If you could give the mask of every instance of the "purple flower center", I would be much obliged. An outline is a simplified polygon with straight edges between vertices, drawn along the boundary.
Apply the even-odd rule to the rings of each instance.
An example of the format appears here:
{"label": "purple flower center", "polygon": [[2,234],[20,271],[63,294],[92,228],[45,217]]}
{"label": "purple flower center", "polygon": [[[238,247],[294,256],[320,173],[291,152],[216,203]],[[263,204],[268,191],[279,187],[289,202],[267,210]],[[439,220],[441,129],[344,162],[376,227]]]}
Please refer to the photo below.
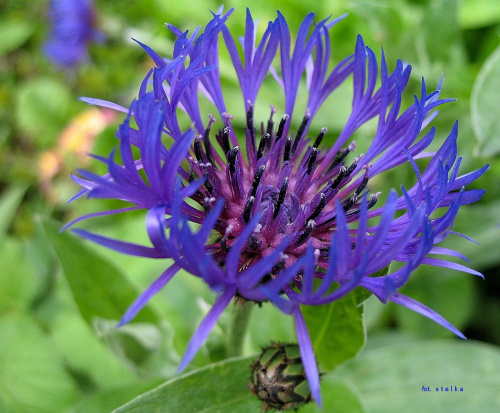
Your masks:
{"label": "purple flower center", "polygon": [[[370,165],[358,165],[364,155],[357,156],[349,166],[344,166],[344,160],[355,147],[354,142],[338,152],[332,161],[325,165],[320,145],[327,132],[326,128],[321,129],[314,141],[307,139],[304,133],[308,127],[309,117],[305,116],[296,133],[284,136],[289,116],[285,114],[276,127],[273,118],[277,110],[271,105],[271,114],[265,125],[262,121],[259,134],[254,126],[254,107],[250,105],[246,118],[246,159],[238,146],[230,147],[231,116],[226,115],[225,126],[216,133],[215,137],[224,155],[224,160],[215,149],[210,134],[215,119],[211,116],[207,129],[195,139],[193,146],[194,158],[189,156],[190,166],[188,180],[193,181],[196,174],[205,178],[204,184],[192,198],[208,213],[215,202],[220,199],[224,199],[224,207],[215,227],[211,241],[206,247],[220,266],[224,266],[229,252],[243,230],[258,213],[258,222],[242,251],[238,264],[240,272],[250,267],[275,250],[288,235],[290,242],[269,274],[272,278],[284,269],[292,265],[304,254],[308,244],[313,245],[318,266],[325,268],[328,260],[331,234],[335,229],[336,212],[335,199],[339,199],[347,218],[356,219],[360,205],[358,201],[368,184]],[[374,193],[367,207],[372,208],[378,199]],[[363,174],[352,182],[352,177],[362,170]],[[300,273],[294,281],[300,285]]]}

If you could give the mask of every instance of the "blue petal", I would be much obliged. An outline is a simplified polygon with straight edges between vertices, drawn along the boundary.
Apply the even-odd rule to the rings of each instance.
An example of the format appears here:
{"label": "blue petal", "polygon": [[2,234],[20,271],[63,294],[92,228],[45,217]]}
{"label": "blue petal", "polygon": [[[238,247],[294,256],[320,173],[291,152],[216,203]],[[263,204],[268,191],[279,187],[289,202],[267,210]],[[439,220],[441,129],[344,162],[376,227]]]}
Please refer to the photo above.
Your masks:
{"label": "blue petal", "polygon": [[450,323],[436,312],[430,309],[419,302],[401,294],[396,294],[389,298],[389,299],[395,303],[406,307],[413,311],[414,311],[427,317],[446,328],[455,334],[462,339],[466,339],[466,337]]}
{"label": "blue petal", "polygon": [[322,407],[322,399],[321,399],[319,374],[317,364],[309,334],[308,333],[305,321],[299,307],[297,307],[293,313],[294,317],[296,331],[301,357],[302,363],[304,367],[306,376],[313,399],[315,400],[319,407]]}
{"label": "blue petal", "polygon": [[170,256],[165,250],[158,250],[155,248],[146,247],[141,245],[125,242],[91,233],[81,229],[72,229],[73,232],[80,236],[103,246],[128,255],[138,256],[150,258],[170,258]]}
{"label": "blue petal", "polygon": [[112,102],[100,99],[91,98],[85,97],[80,97],[79,100],[80,100],[91,105],[94,105],[111,109],[121,112],[126,113],[130,112],[129,111],[128,109],[122,106]]}
{"label": "blue petal", "polygon": [[177,265],[173,264],[141,294],[127,310],[120,321],[117,327],[119,327],[130,322],[149,301],[152,297],[158,293],[172,278],[177,272],[181,268]]}
{"label": "blue petal", "polygon": [[189,343],[186,351],[181,361],[177,371],[181,372],[184,370],[194,357],[199,349],[203,344],[215,324],[222,313],[236,293],[236,289],[235,287],[229,288],[219,296],[211,309],[202,321],[200,325],[192,337]]}

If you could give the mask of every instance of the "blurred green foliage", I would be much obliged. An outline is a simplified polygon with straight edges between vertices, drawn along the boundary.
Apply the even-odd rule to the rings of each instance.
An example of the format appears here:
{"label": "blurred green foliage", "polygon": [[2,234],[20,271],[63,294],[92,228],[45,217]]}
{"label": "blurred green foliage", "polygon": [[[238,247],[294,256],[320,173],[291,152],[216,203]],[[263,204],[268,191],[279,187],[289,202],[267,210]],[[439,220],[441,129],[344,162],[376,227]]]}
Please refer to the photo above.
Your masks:
{"label": "blurred green foliage", "polygon": [[[106,34],[106,42],[90,46],[90,60],[70,72],[53,67],[40,50],[48,32],[45,1],[0,0],[0,313],[0,412],[107,412],[174,376],[176,365],[193,331],[213,301],[213,294],[199,281],[180,273],[148,306],[147,312],[121,331],[114,330],[114,324],[133,299],[163,271],[167,263],[122,256],[85,243],[66,233],[57,234],[61,222],[115,205],[112,201],[83,201],[65,204],[78,189],[68,174],[78,168],[100,169],[84,155],[88,150],[105,156],[116,143],[113,131],[123,118],[87,113],[99,126],[87,132],[77,132],[71,141],[70,122],[80,125],[89,107],[76,99],[80,96],[96,97],[128,107],[151,63],[132,37],[169,56],[174,39],[163,23],[190,30],[207,22],[220,3],[214,0],[193,0],[188,3],[161,0],[112,2],[96,0],[98,26]],[[446,244],[468,255],[472,267],[485,273],[486,280],[444,269],[419,268],[402,291],[438,311],[469,337],[500,345],[500,256],[496,250],[499,237],[500,118],[497,101],[500,90],[500,7],[497,0],[391,0],[375,1],[351,0],[251,1],[251,13],[262,22],[274,18],[277,7],[285,15],[293,33],[306,13],[313,11],[321,18],[349,13],[349,17],[332,30],[333,54],[336,62],[352,52],[358,32],[379,57],[382,46],[390,68],[398,58],[414,66],[406,101],[411,102],[413,93],[418,94],[422,75],[431,89],[444,77],[442,96],[458,100],[443,107],[433,123],[437,128],[436,146],[446,138],[456,118],[460,121],[459,153],[464,157],[462,171],[470,171],[490,162],[491,169],[474,187],[488,190],[482,202],[461,209],[454,228],[480,242],[479,246],[459,237],[451,237]],[[421,316],[394,305],[382,306],[373,296],[365,303],[369,348],[354,362],[347,362],[336,376],[327,375],[324,386],[329,401],[338,389],[344,389],[345,405],[354,411],[388,411],[380,399],[403,383],[418,395],[399,397],[393,411],[423,400],[418,388],[433,378],[437,385],[467,385],[469,398],[460,400],[472,410],[499,411],[500,401],[492,396],[495,386],[475,381],[480,370],[498,386],[498,371],[475,369],[477,360],[498,362],[498,347],[461,343],[436,344],[430,339],[443,338],[451,340],[449,332]],[[295,339],[291,320],[266,304],[254,311],[244,352],[251,355],[271,339],[287,341]],[[81,224],[88,229],[136,241],[147,240],[141,215],[133,214]],[[229,317],[224,314],[191,367],[202,367],[220,359]],[[350,105],[340,105],[318,115],[318,126],[339,132]],[[237,108],[241,103],[227,56],[220,61],[228,101]],[[415,182],[412,169],[387,173],[380,182],[386,190]],[[245,9],[239,0],[225,1],[226,8],[238,7],[227,25],[236,32],[243,33]],[[424,375],[433,363],[442,364],[444,371],[457,362],[453,375]],[[413,373],[399,371],[386,378],[387,365],[420,365]],[[169,382],[176,393],[192,398],[182,378]],[[389,345],[400,342],[415,342],[393,351]],[[370,139],[371,128],[368,124],[359,140]],[[454,411],[455,404],[442,404],[439,411]],[[193,375],[193,380],[206,380],[204,370]],[[361,347],[365,332],[359,329],[355,333]],[[215,375],[235,365],[221,363]],[[341,89],[338,103],[350,99]],[[473,401],[481,398],[490,404],[480,406]],[[236,411],[222,406],[218,411]]]}

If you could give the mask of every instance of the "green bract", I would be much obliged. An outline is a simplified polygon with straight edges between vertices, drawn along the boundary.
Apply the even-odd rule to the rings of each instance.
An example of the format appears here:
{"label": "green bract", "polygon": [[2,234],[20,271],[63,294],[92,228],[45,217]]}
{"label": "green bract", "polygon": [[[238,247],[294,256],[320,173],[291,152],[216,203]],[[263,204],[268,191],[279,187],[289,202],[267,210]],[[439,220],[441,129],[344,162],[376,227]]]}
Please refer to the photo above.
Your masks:
{"label": "green bract", "polygon": [[263,410],[266,411],[272,408],[280,410],[296,409],[312,400],[311,393],[307,383],[298,345],[294,344],[288,344],[272,343],[271,346],[264,348],[261,354],[252,364],[252,380],[250,384],[250,388],[263,402]]}

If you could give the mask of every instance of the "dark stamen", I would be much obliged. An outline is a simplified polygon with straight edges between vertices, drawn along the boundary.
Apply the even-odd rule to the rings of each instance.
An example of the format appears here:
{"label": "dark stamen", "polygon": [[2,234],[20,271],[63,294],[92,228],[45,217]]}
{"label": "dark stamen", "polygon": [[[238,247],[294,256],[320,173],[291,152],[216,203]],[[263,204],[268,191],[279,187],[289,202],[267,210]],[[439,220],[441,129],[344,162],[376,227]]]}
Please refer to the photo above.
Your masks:
{"label": "dark stamen", "polygon": [[354,140],[348,147],[340,151],[336,154],[336,157],[329,168],[327,172],[331,170],[341,163],[347,155],[355,149],[355,145]]}
{"label": "dark stamen", "polygon": [[292,152],[293,154],[296,150],[300,140],[309,120],[309,116],[306,115],[303,119],[303,120],[299,128],[293,144]]}
{"label": "dark stamen", "polygon": [[276,134],[276,143],[280,138],[281,140],[284,130],[284,128],[289,116],[288,115],[284,115],[281,119],[280,124],[279,122],[278,130]]}
{"label": "dark stamen", "polygon": [[305,230],[301,232],[296,243],[297,244],[299,244],[303,242],[308,239],[311,235],[314,229],[315,225],[315,221],[313,220],[312,220],[307,221],[307,222]]}
{"label": "dark stamen", "polygon": [[273,214],[273,218],[274,220],[277,216],[279,212],[280,208],[283,203],[285,199],[288,187],[289,179],[290,178],[286,177],[281,187],[278,198],[277,204],[275,205],[275,209]]}
{"label": "dark stamen", "polygon": [[194,141],[194,151],[196,158],[199,163],[203,163],[203,162],[200,139],[197,137]]}
{"label": "dark stamen", "polygon": [[313,220],[315,220],[319,215],[326,205],[326,197],[323,192],[320,195],[320,200],[318,204],[312,214],[308,217],[306,221]]}
{"label": "dark stamen", "polygon": [[213,185],[209,182],[208,177],[207,178],[205,181],[204,185],[207,190],[211,196],[213,193],[213,189],[214,189]]}
{"label": "dark stamen", "polygon": [[273,267],[271,271],[271,273],[275,275],[282,271],[285,267],[286,263],[284,259],[280,259]]}
{"label": "dark stamen", "polygon": [[203,138],[205,149],[206,155],[208,160],[212,165],[216,165],[215,164],[212,154],[212,146],[210,140],[210,129],[211,123],[209,123],[209,125],[205,131],[204,134]]}
{"label": "dark stamen", "polygon": [[265,165],[261,165],[256,172],[252,183],[252,187],[251,196],[255,197],[259,184],[263,174],[266,167]]}
{"label": "dark stamen", "polygon": [[378,198],[377,196],[373,196],[368,203],[368,206],[367,204],[368,209],[372,208],[377,202]]}
{"label": "dark stamen", "polygon": [[247,223],[249,222],[251,218],[250,216],[251,210],[255,200],[255,198],[254,196],[250,196],[247,200],[244,210],[243,217],[245,222]]}
{"label": "dark stamen", "polygon": [[[348,167],[350,168],[341,167],[339,173],[337,177],[329,189],[335,189],[341,182],[343,180],[349,177],[350,175],[356,168],[360,159],[361,159],[361,154],[360,157],[356,158],[353,163]],[[361,191],[364,189],[362,187]]]}
{"label": "dark stamen", "polygon": [[[378,194],[372,194],[371,197],[370,201],[368,201],[367,209],[371,209],[377,202],[378,196]],[[356,214],[360,212],[360,210],[358,207],[357,209],[351,210],[345,214],[347,215],[345,216],[351,216]]]}
{"label": "dark stamen", "polygon": [[236,169],[236,161],[239,148],[240,147],[236,146],[228,152],[227,157],[229,168],[230,174],[231,176],[235,173]]}
{"label": "dark stamen", "polygon": [[358,164],[358,160],[355,160],[347,169],[344,176],[349,177],[351,173],[355,170]]}
{"label": "dark stamen", "polygon": [[[271,113],[267,123],[267,128],[266,133],[270,135],[272,135],[274,127],[273,115],[276,113],[276,110],[274,106],[271,106]],[[270,143],[271,142],[268,142],[268,147]]]}
{"label": "dark stamen", "polygon": [[317,156],[318,153],[317,148],[313,147],[309,156],[308,161],[307,170],[307,174],[310,175],[313,167],[315,163]]}
{"label": "dark stamen", "polygon": [[313,145],[313,148],[318,148],[322,140],[327,132],[327,128],[322,128],[320,132]]}
{"label": "dark stamen", "polygon": [[355,203],[357,199],[357,195],[354,194],[348,199],[342,203],[343,208],[346,213]]}
{"label": "dark stamen", "polygon": [[250,105],[248,110],[247,113],[246,124],[247,122],[247,127],[249,130],[253,129],[254,125],[254,121],[253,117],[254,111],[254,106],[252,105]]}
{"label": "dark stamen", "polygon": [[347,168],[346,168],[342,166],[339,171],[339,173],[334,181],[328,189],[332,189],[332,190],[336,189],[341,182],[346,176],[346,174]]}
{"label": "dark stamen", "polygon": [[227,153],[230,151],[229,134],[230,130],[227,126],[223,128],[222,139],[222,148],[224,152],[224,153],[227,157]]}
{"label": "dark stamen", "polygon": [[253,147],[254,151],[255,149],[255,136],[254,119],[253,114],[254,116],[254,106],[250,105],[248,110],[247,113],[247,117],[246,121],[247,125],[247,128],[250,134]]}
{"label": "dark stamen", "polygon": [[344,151],[340,152],[338,152],[328,171],[332,170],[334,168],[341,163],[346,156],[350,153],[349,149],[345,149]]}
{"label": "dark stamen", "polygon": [[197,190],[194,195],[193,198],[194,199],[201,204],[203,203],[201,202],[199,202],[201,201],[199,200],[204,198],[204,194],[199,190]]}
{"label": "dark stamen", "polygon": [[260,141],[257,154],[257,159],[260,159],[263,155],[264,150],[267,142],[269,142],[270,138],[270,134],[268,133],[267,133],[263,135]]}
{"label": "dark stamen", "polygon": [[247,249],[251,252],[256,252],[260,250],[261,248],[261,242],[257,236],[253,235],[252,235],[249,240],[248,248]]}
{"label": "dark stamen", "polygon": [[291,149],[292,142],[292,138],[291,137],[287,137],[284,150],[283,159],[284,162],[289,161],[289,157]]}
{"label": "dark stamen", "polygon": [[356,188],[355,194],[356,196],[360,194],[366,187],[369,180],[369,178],[367,174],[366,173],[361,183],[357,189]]}

